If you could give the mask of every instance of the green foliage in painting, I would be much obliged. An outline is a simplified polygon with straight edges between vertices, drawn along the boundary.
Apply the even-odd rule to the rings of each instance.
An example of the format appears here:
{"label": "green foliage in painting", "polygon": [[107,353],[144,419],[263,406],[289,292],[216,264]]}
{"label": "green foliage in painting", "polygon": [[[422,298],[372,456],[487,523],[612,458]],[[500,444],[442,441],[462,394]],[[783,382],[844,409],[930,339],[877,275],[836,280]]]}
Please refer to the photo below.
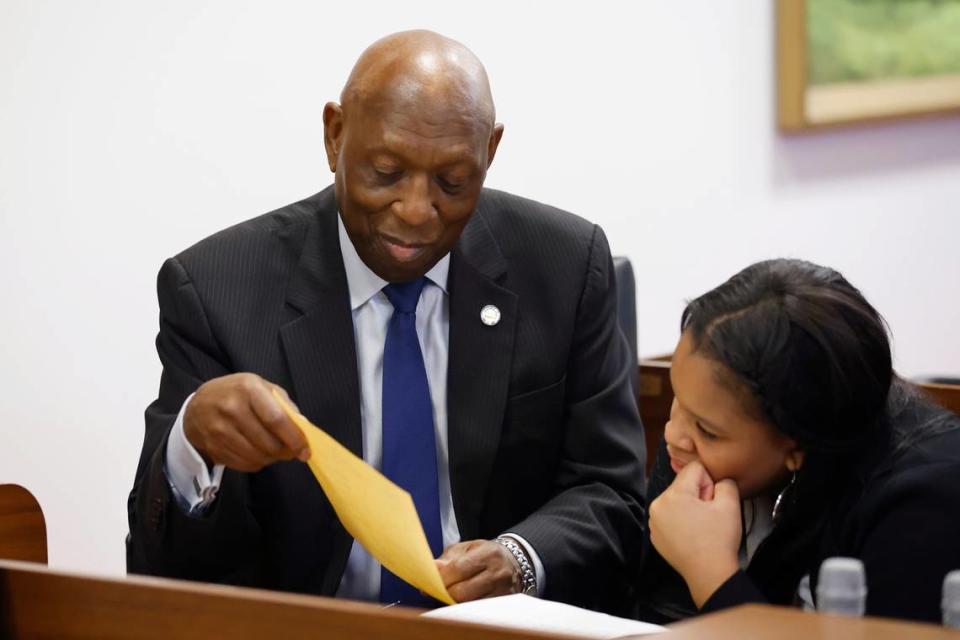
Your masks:
{"label": "green foliage in painting", "polygon": [[807,0],[808,54],[809,84],[817,84],[960,73],[960,0]]}

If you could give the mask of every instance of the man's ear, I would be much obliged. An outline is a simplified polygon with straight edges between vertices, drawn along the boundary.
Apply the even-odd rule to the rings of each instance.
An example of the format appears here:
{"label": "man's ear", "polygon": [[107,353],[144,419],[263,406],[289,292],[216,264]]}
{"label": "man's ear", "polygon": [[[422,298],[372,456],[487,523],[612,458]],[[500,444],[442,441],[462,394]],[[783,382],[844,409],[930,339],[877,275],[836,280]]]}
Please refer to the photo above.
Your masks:
{"label": "man's ear", "polygon": [[342,147],[343,137],[343,112],[341,106],[334,102],[330,102],[325,105],[323,112],[324,134],[324,142],[328,161],[328,165],[331,172],[336,172],[338,156]]}
{"label": "man's ear", "polygon": [[501,123],[496,123],[491,134],[488,144],[487,170],[490,167],[493,161],[504,131],[504,125]]}

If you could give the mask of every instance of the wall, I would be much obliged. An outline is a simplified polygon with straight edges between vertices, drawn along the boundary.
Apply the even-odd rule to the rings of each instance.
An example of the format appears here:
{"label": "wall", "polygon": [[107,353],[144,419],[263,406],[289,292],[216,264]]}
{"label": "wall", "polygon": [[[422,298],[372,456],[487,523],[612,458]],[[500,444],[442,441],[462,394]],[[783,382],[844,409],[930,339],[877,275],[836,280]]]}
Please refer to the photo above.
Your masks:
{"label": "wall", "polygon": [[451,2],[363,3],[267,2],[50,2],[6,0],[0,7],[0,286],[3,298],[0,391],[0,482],[16,481],[33,489],[47,512],[51,565],[113,575],[122,572],[126,501],[142,439],[142,412],[155,393],[160,369],[152,343],[158,323],[153,279],[163,259],[217,229],[316,192],[330,181],[322,153],[321,108],[337,95],[355,57],[369,42],[393,30],[429,27],[465,41],[486,62],[506,134],[487,184],[555,204],[602,223],[616,253],[630,255],[638,272],[641,353],[672,350],[683,300],[703,292],[755,259],[779,255],[800,256],[841,268],[885,314],[895,335],[898,367],[907,374],[960,370],[957,236],[960,231],[960,118],[933,120],[787,138],[774,132],[772,3],[754,0],[557,3],[486,2],[471,9]]}

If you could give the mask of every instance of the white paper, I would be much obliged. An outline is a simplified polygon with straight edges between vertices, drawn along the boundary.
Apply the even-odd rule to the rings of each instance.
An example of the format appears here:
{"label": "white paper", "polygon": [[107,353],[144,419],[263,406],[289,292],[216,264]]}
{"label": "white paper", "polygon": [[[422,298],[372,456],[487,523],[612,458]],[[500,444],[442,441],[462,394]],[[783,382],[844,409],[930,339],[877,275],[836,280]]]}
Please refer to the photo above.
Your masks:
{"label": "white paper", "polygon": [[430,617],[534,631],[539,631],[587,638],[610,639],[624,636],[663,632],[668,630],[661,626],[613,616],[521,594],[485,599],[439,608],[422,615]]}

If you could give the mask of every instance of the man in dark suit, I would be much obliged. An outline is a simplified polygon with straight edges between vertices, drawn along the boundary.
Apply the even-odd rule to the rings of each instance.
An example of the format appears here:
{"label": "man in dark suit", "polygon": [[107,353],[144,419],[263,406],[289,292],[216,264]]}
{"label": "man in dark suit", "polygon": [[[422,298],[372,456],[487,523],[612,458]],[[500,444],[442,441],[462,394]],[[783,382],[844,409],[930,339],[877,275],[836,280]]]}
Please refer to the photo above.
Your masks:
{"label": "man in dark suit", "polygon": [[417,604],[419,599],[347,535],[304,461],[307,443],[270,394],[285,389],[306,417],[411,492],[449,592],[459,601],[520,591],[615,612],[626,603],[643,535],[643,435],[629,380],[636,361],[617,325],[613,267],[603,231],[571,214],[481,186],[501,137],[484,68],[467,48],[433,33],[409,32],[387,37],[363,52],[337,103],[324,107],[326,154],[336,183],[310,198],[222,231],[168,260],[159,273],[160,330],[156,344],[163,366],[159,396],[146,410],[146,436],[129,505],[128,571],[311,593]]}

